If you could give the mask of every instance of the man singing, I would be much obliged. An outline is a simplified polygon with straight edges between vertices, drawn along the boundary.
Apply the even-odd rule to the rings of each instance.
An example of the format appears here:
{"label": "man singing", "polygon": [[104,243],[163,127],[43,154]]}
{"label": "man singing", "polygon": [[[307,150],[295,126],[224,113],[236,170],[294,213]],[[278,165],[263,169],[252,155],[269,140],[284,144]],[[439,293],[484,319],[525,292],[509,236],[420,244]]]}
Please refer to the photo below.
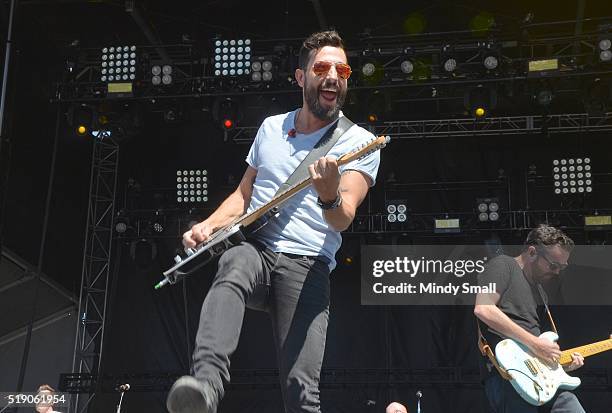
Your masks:
{"label": "man singing", "polygon": [[[280,384],[286,412],[320,412],[319,382],[329,316],[329,275],[335,264],[334,256],[341,243],[341,232],[350,225],[360,204],[375,181],[379,163],[378,152],[339,168],[336,159],[373,138],[372,134],[355,125],[342,135],[325,157],[321,157],[308,167],[313,186],[301,191],[282,206],[280,214],[246,241],[225,252],[220,259],[212,286],[203,303],[194,353],[193,376],[184,376],[174,384],[168,396],[167,407],[171,413],[202,412],[213,413],[223,394],[223,382],[229,382],[230,357],[237,346],[246,306],[266,310],[271,318],[279,368]],[[214,231],[229,224],[244,213],[256,209],[271,199],[276,192],[324,134],[342,116],[341,109],[347,93],[347,80],[351,73],[342,39],[334,30],[311,34],[304,42],[299,55],[299,67],[295,72],[296,79],[303,91],[303,106],[288,113],[267,118],[260,127],[246,160],[248,166],[238,187],[211,216],[194,226],[182,236],[184,247],[193,247],[207,240]],[[267,294],[264,301],[258,298],[262,287]]]}

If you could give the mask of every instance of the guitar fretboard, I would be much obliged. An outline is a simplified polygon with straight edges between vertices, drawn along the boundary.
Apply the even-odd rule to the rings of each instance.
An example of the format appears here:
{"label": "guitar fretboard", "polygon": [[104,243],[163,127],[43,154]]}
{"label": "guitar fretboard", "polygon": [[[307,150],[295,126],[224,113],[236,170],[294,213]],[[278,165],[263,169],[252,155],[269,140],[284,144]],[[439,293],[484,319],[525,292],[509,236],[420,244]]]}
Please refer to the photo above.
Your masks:
{"label": "guitar fretboard", "polygon": [[576,352],[581,354],[583,357],[587,357],[596,354],[607,351],[612,349],[612,338],[605,340],[601,341],[562,351],[562,353],[559,362],[561,365],[570,364],[572,361],[572,354]]}

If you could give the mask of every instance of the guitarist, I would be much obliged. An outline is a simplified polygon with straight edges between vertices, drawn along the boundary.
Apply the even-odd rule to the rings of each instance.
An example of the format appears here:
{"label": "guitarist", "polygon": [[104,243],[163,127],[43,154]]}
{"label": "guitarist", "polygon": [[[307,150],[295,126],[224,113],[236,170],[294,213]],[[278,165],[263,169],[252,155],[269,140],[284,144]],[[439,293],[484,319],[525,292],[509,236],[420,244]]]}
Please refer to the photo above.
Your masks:
{"label": "guitarist", "polygon": [[[320,412],[319,382],[329,316],[329,275],[335,264],[334,256],[341,243],[341,232],[350,225],[360,204],[375,181],[380,158],[377,152],[339,168],[336,159],[373,138],[372,134],[355,125],[339,138],[326,157],[321,157],[309,166],[306,175],[312,177],[313,185],[294,196],[281,207],[280,213],[246,241],[228,250],[221,256],[213,283],[203,303],[193,358],[193,376],[185,376],[176,381],[167,397],[167,408],[172,413],[213,413],[223,394],[223,382],[229,382],[230,357],[237,347],[246,306],[267,311],[271,319],[279,368],[280,385],[286,412]],[[311,34],[304,42],[299,55],[299,66],[294,75],[303,92],[303,106],[295,111],[267,118],[260,127],[246,160],[248,166],[238,187],[211,216],[194,226],[182,236],[184,247],[193,247],[207,240],[213,232],[230,224],[238,217],[259,207],[270,199],[328,129],[342,116],[341,109],[347,93],[347,80],[351,73],[342,39],[334,30]],[[261,300],[260,291],[266,292]]]}
{"label": "guitarist", "polygon": [[[496,282],[497,293],[477,295],[474,315],[486,325],[482,332],[492,350],[501,339],[511,338],[525,345],[530,351],[544,362],[553,365],[557,363],[561,354],[558,344],[538,337],[541,332],[541,318],[546,316],[542,309],[543,302],[537,285],[558,276],[566,266],[574,243],[566,234],[554,227],[543,224],[529,232],[522,254],[516,257],[501,255],[490,260],[485,270],[479,277],[479,283]],[[536,413],[538,408],[524,401],[508,381],[503,378],[488,359],[486,360],[485,391],[493,413]],[[575,395],[567,391],[561,391],[550,403],[551,413],[584,413],[584,409]],[[584,364],[584,358],[578,353],[574,353],[571,364],[563,368],[567,371],[575,370]]]}

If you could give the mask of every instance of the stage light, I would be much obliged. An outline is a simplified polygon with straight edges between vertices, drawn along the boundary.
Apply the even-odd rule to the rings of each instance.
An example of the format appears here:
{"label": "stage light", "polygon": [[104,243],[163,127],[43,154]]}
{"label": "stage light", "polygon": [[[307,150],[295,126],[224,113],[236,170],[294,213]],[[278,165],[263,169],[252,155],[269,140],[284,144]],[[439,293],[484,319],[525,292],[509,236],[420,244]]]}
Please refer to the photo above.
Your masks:
{"label": "stage light", "polygon": [[498,58],[493,55],[489,55],[484,58],[483,63],[484,67],[488,70],[493,70],[497,68],[499,64]]}
{"label": "stage light", "polygon": [[177,114],[177,110],[174,108],[169,108],[165,110],[164,111],[164,120],[166,123],[170,123],[175,122],[179,119],[179,115]]}
{"label": "stage light", "polygon": [[553,183],[554,193],[558,195],[579,194],[591,193],[593,190],[593,180],[591,159],[589,157],[581,158],[557,159],[553,160]]}
{"label": "stage light", "polygon": [[154,65],[151,69],[152,76],[151,83],[156,86],[161,85],[159,84],[167,85],[171,84],[173,80],[172,76],[173,70],[172,66],[168,65],[164,65],[162,66],[158,65]]}
{"label": "stage light", "polygon": [[268,82],[272,81],[274,77],[273,74],[274,65],[272,61],[261,57],[260,56],[259,60],[251,62],[251,80],[255,82],[259,82],[261,81]]}
{"label": "stage light", "polygon": [[598,43],[599,55],[600,61],[604,62],[608,62],[612,61],[612,52],[611,48],[612,44],[612,40],[609,38],[602,38]]}
{"label": "stage light", "polygon": [[407,208],[405,204],[406,203],[401,203],[397,205],[397,218],[398,222],[405,222],[407,219]]}
{"label": "stage light", "polygon": [[485,222],[489,221],[494,222],[499,220],[499,213],[500,207],[498,198],[479,198],[476,200],[478,213],[478,218],[480,222]]}
{"label": "stage light", "polygon": [[74,133],[78,136],[85,136],[89,134],[92,128],[93,120],[93,110],[90,106],[83,104],[70,107],[66,115],[67,115],[68,124],[73,128]]}
{"label": "stage light", "polygon": [[374,123],[384,119],[384,113],[388,113],[392,110],[389,106],[386,95],[378,90],[376,90],[367,98],[366,105],[366,118],[369,123]]}
{"label": "stage light", "polygon": [[401,61],[400,67],[401,71],[405,74],[411,74],[414,70],[414,65],[412,61],[408,59]]}
{"label": "stage light", "polygon": [[178,203],[200,203],[208,201],[208,183],[207,170],[202,170],[198,169],[192,170],[185,169],[176,171],[176,199]]}
{"label": "stage light", "polygon": [[161,67],[158,65],[156,65],[152,67],[151,71],[153,75],[151,81],[153,85],[160,85],[162,80],[161,79]]}
{"label": "stage light", "polygon": [[387,217],[386,215],[387,222],[392,223],[397,222],[402,223],[407,221],[407,204],[406,200],[389,200],[385,201]]}
{"label": "stage light", "polygon": [[172,83],[172,75],[171,77],[172,71],[172,66],[168,65],[164,65],[162,68],[162,74],[163,74],[162,78],[162,82],[164,85],[168,85]]}
{"label": "stage light", "polygon": [[251,39],[238,39],[236,40],[216,40],[214,44],[214,76],[238,76],[245,75],[250,73],[251,59]]}
{"label": "stage light", "polygon": [[241,119],[242,111],[240,110],[238,102],[229,98],[220,98],[214,101],[212,112],[213,118],[224,131],[234,129]]}
{"label": "stage light", "polygon": [[442,49],[440,56],[441,69],[448,74],[452,74],[457,68],[457,61],[455,57],[451,46],[446,44]]}
{"label": "stage light", "polygon": [[100,79],[103,82],[122,82],[134,80],[136,79],[136,68],[137,60],[136,45],[130,46],[118,46],[104,47],[102,50],[101,60]]}
{"label": "stage light", "polygon": [[114,221],[115,226],[114,224],[115,231],[119,234],[123,234],[127,232],[129,228],[129,219],[125,210],[121,210],[119,211],[118,211]]}
{"label": "stage light", "polygon": [[546,88],[539,90],[536,96],[536,100],[539,106],[549,106],[554,98],[553,94],[551,90],[547,88]]}
{"label": "stage light", "polygon": [[457,62],[455,58],[449,57],[444,60],[443,67],[446,72],[451,73],[455,71],[457,67]]}
{"label": "stage light", "polygon": [[375,65],[373,63],[369,62],[367,63],[365,63],[362,67],[362,74],[367,77],[369,77],[373,75],[375,73],[376,69]]}
{"label": "stage light", "polygon": [[165,219],[161,211],[159,211],[159,210],[155,212],[155,216],[151,222],[150,225],[151,230],[155,233],[160,234],[164,232],[165,226]]}
{"label": "stage light", "polygon": [[483,67],[488,71],[493,71],[499,67],[501,56],[494,44],[490,43],[481,44],[482,46],[480,53],[481,58]]}
{"label": "stage light", "polygon": [[495,109],[497,102],[497,92],[495,88],[486,87],[482,85],[480,85],[465,92],[464,97],[464,107],[473,117],[482,118],[488,115],[490,110]]}

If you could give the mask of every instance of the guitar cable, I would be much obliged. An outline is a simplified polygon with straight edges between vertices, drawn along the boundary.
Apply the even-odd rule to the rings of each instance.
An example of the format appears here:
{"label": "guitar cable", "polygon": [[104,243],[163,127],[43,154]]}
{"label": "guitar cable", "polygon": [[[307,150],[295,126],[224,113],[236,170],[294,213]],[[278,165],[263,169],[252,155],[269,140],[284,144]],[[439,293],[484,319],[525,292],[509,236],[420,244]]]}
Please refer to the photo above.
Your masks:
{"label": "guitar cable", "polygon": [[534,386],[539,395],[539,392],[544,390],[542,386],[534,379],[531,377],[526,373],[520,370],[511,368],[513,369],[506,369],[507,372],[513,371],[518,372],[522,374],[528,378],[533,382]]}

